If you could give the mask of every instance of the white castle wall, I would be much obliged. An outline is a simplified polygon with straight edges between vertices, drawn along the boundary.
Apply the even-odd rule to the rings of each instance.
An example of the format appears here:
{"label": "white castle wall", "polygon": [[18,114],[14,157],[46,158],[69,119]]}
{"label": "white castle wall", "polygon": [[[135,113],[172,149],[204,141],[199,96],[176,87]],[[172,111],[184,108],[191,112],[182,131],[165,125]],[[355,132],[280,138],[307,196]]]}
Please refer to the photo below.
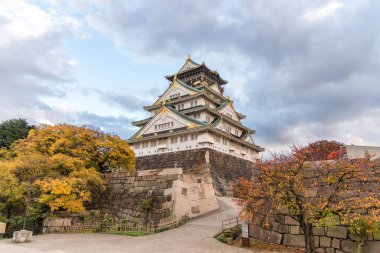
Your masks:
{"label": "white castle wall", "polygon": [[[223,153],[232,155],[241,158],[248,160],[253,161],[258,158],[258,153],[252,149],[248,148],[242,146],[236,142],[232,142],[220,135],[214,134],[207,132],[197,133],[197,137],[195,140],[195,134],[188,134],[177,136],[177,143],[171,143],[171,139],[176,137],[162,138],[155,146],[151,146],[153,141],[146,141],[147,145],[138,144],[140,148],[136,148],[136,143],[132,147],[137,157],[155,154],[164,153],[187,150],[202,148],[210,148]],[[181,136],[187,136],[187,141],[181,141]]]}

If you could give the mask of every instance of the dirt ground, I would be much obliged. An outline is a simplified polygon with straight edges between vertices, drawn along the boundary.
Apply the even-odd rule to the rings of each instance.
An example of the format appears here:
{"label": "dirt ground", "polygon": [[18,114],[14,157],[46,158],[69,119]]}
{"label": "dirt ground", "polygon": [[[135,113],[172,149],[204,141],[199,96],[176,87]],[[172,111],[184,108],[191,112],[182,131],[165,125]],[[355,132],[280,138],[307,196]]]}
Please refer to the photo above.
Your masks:
{"label": "dirt ground", "polygon": [[[281,253],[304,253],[304,250],[300,248],[290,247],[269,243],[251,238],[250,243],[251,247],[250,248],[252,252],[256,252]],[[239,240],[233,244],[233,246],[240,247],[241,247],[241,240]]]}

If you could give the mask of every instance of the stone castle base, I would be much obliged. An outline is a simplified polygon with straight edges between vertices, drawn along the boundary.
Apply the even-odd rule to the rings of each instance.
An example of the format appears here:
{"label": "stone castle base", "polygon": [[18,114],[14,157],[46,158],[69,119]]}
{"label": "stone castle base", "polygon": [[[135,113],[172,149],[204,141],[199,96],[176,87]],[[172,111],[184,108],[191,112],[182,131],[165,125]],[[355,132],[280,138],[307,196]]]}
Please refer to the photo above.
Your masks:
{"label": "stone castle base", "polygon": [[233,192],[233,185],[242,177],[251,179],[252,175],[253,162],[231,155],[225,154],[209,148],[201,148],[203,149],[190,150],[166,153],[152,155],[146,156],[136,157],[136,169],[139,171],[144,170],[168,168],[174,168],[178,167],[183,168],[183,173],[186,174],[196,173],[201,170],[206,168],[210,171],[213,183],[213,185],[217,195],[224,195],[231,196]]}
{"label": "stone castle base", "polygon": [[182,168],[173,168],[169,169],[162,169],[139,171],[134,174],[124,173],[113,173],[108,175],[106,191],[101,196],[96,206],[104,214],[109,214],[119,221],[123,219],[139,224],[151,226],[155,226],[160,225],[181,219],[185,215],[190,218],[218,209],[218,205],[212,184],[212,180],[209,172],[203,170],[195,174],[183,174]]}

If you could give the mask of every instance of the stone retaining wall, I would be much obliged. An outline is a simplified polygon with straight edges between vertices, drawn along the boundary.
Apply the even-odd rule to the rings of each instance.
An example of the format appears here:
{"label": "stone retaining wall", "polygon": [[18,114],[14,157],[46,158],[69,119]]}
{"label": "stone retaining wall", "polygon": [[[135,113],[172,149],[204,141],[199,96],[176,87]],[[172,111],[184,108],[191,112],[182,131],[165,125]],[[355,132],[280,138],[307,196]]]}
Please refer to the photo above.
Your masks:
{"label": "stone retaining wall", "polygon": [[[280,215],[276,215],[276,221],[270,230],[266,229],[261,226],[253,224],[250,224],[249,229],[249,236],[272,243],[281,244],[288,246],[305,247],[304,236],[298,222],[288,216]],[[353,253],[355,244],[353,235],[347,232],[347,228],[343,226],[336,226],[334,227],[314,227],[313,230],[315,244],[318,253]],[[364,253],[380,253],[380,234],[371,236],[364,244],[363,249]]]}
{"label": "stone retaining wall", "polygon": [[[265,213],[261,215],[256,215],[252,223],[249,227],[249,236],[272,243],[281,244],[289,246],[304,247],[305,245],[303,232],[298,222],[289,216],[281,214],[268,217]],[[318,253],[353,253],[355,244],[354,236],[347,231],[347,227],[343,226],[336,226],[334,227],[314,227],[313,230],[315,244]],[[363,253],[380,253],[380,233],[368,237],[363,246]],[[375,179],[372,181],[368,181],[360,187],[362,187],[364,193],[366,189],[377,189],[378,185],[377,180]],[[322,188],[316,188],[310,188],[307,193],[310,198],[316,198],[324,193],[318,191]],[[316,179],[316,176],[313,170],[308,168],[306,181]],[[380,178],[380,167],[374,167],[374,177]],[[271,224],[268,229],[264,225],[266,220]],[[362,211],[365,215],[365,210]]]}
{"label": "stone retaining wall", "polygon": [[252,171],[253,163],[250,161],[230,155],[226,154],[207,148],[202,148],[202,149],[173,152],[137,157],[136,160],[136,168],[138,171],[143,170],[179,167],[183,168],[184,174],[195,173],[204,167],[208,167],[212,177],[215,190],[218,195],[232,195],[233,184],[241,177],[250,178],[252,177]]}
{"label": "stone retaining wall", "polygon": [[[107,189],[97,200],[95,206],[104,214],[110,214],[118,220],[123,219],[137,223],[152,226],[162,224],[176,220],[186,215],[191,218],[219,208],[217,202],[212,184],[212,180],[207,170],[202,170],[197,173],[183,174],[182,168],[171,168],[173,169],[151,170],[139,171],[135,174],[121,173],[115,173],[108,175]],[[144,202],[146,207],[151,203],[151,209],[144,208]]]}

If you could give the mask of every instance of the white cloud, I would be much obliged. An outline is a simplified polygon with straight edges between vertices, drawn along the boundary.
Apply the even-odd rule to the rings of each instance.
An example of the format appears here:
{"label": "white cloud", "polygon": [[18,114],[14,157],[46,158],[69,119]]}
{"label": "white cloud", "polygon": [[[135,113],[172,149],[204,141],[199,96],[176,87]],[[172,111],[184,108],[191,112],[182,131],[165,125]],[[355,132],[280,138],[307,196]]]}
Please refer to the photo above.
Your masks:
{"label": "white cloud", "polygon": [[[122,132],[131,131],[130,126],[122,126],[116,121],[120,119],[125,125],[130,119],[121,116],[124,111],[137,118],[142,110],[129,103],[135,99],[128,96],[120,96],[105,89],[101,94],[85,96],[66,91],[74,77],[71,70],[77,65],[75,59],[59,49],[59,42],[72,35],[80,37],[94,31],[113,41],[122,54],[139,62],[143,61],[173,66],[173,72],[179,68],[174,62],[181,64],[189,51],[194,60],[204,61],[231,82],[226,87],[226,94],[231,95],[237,109],[248,116],[245,124],[257,130],[256,143],[277,151],[293,143],[305,143],[318,139],[327,138],[349,143],[375,145],[380,143],[380,136],[378,132],[380,101],[378,95],[380,91],[378,70],[380,66],[379,47],[380,4],[376,1],[274,1],[266,0],[229,2],[208,0],[197,6],[194,2],[163,1],[131,1],[81,0],[64,2],[52,0],[47,3],[47,8],[36,7],[27,2],[16,1],[14,6],[7,5],[0,14],[0,84],[3,92],[0,96],[0,119],[16,115],[54,122],[65,120],[95,122],[106,128],[115,130],[120,127]],[[103,106],[98,114],[92,110],[99,98]],[[109,112],[108,106],[113,106],[114,112]],[[86,100],[87,104],[81,107],[82,100]],[[77,86],[86,86],[78,80]],[[30,23],[30,31],[25,27]],[[73,104],[65,107],[65,102]],[[68,112],[74,116],[68,118]]]}
{"label": "white cloud", "polygon": [[339,1],[329,1],[329,2],[324,5],[325,6],[318,7],[314,9],[309,10],[304,14],[304,18],[312,22],[314,22],[319,21],[328,17],[334,16],[335,13],[341,8],[343,4]]}

